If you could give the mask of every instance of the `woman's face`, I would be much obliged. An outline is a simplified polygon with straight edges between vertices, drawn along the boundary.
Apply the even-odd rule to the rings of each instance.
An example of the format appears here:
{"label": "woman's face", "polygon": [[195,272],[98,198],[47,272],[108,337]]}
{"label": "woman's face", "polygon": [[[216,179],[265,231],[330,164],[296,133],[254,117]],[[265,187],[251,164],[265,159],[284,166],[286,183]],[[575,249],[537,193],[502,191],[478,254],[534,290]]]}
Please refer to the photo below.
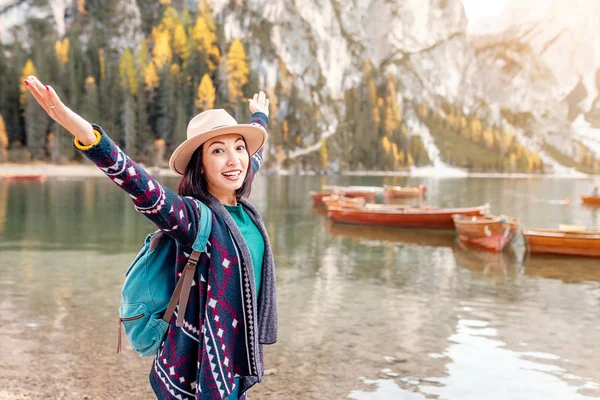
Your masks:
{"label": "woman's face", "polygon": [[244,141],[241,135],[237,134],[228,134],[215,137],[204,143],[202,151],[203,169],[203,174],[207,182],[208,187],[208,191],[214,195],[227,195],[232,194],[241,187],[246,176],[250,158]]}

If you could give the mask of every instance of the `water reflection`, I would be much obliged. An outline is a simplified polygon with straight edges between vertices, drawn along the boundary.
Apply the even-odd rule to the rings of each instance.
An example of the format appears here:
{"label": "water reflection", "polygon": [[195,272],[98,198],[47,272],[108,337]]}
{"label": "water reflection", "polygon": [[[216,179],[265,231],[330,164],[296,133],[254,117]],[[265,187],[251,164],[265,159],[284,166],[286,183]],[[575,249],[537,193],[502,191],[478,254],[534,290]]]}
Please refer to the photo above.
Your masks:
{"label": "water reflection", "polygon": [[380,227],[364,226],[348,224],[334,223],[329,220],[325,220],[323,224],[324,230],[330,235],[334,237],[347,237],[360,242],[365,243],[372,241],[376,244],[382,242],[399,244],[399,243],[438,247],[452,247],[454,240],[454,232],[446,230],[416,229],[409,229]]}
{"label": "water reflection", "polygon": [[459,241],[458,240],[453,248],[453,254],[457,264],[458,265],[475,273],[489,277],[514,278],[522,272],[520,264],[520,259],[515,251],[511,248],[499,253],[494,253],[470,247]]}
{"label": "water reflection", "polygon": [[[377,385],[376,391],[364,390],[353,390],[347,398],[362,400],[378,399],[382,400],[403,399],[421,400],[434,396],[439,399],[480,399],[484,397],[491,400],[518,399],[528,400],[565,399],[579,400],[596,398],[600,393],[600,384],[589,378],[574,375],[568,372],[568,362],[553,354],[533,351],[517,351],[507,348],[505,343],[499,339],[498,329],[491,327],[490,322],[476,319],[468,319],[473,316],[467,311],[457,323],[455,333],[448,338],[449,345],[442,356],[450,360],[445,367],[445,377],[401,377],[397,379],[381,379],[371,380],[360,378],[366,385]],[[384,375],[399,376],[388,368],[381,371]],[[555,365],[564,363],[566,367]],[[463,310],[472,310],[469,306]]]}
{"label": "water reflection", "polygon": [[525,273],[530,276],[539,277],[550,279],[558,279],[566,283],[579,283],[587,281],[593,281],[600,282],[600,262],[598,259],[590,258],[563,256],[541,255],[526,255],[524,262],[525,268]]}

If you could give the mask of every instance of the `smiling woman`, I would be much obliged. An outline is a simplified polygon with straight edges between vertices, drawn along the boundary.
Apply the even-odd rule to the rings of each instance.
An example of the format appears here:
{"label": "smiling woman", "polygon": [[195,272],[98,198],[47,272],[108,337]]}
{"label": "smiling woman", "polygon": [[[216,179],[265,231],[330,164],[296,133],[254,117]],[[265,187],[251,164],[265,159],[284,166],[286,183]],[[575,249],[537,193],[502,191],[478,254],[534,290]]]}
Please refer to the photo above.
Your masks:
{"label": "smiling woman", "polygon": [[[168,166],[182,176],[177,194],[159,183],[122,151],[98,125],[93,125],[64,105],[52,87],[43,85],[36,77],[29,76],[24,83],[36,100],[51,117],[74,136],[74,145],[132,198],[136,210],[151,220],[161,232],[150,235],[153,243],[166,236],[176,243],[171,265],[159,265],[170,269],[170,276],[183,282],[185,306],[174,312],[157,312],[167,325],[150,372],[150,383],[158,399],[245,399],[247,390],[262,379],[264,372],[262,345],[276,343],[278,323],[273,257],[266,228],[258,212],[245,198],[249,194],[252,181],[262,163],[262,149],[267,137],[269,101],[263,91],[248,100],[252,118],[251,124],[240,124],[224,110],[207,110],[191,119],[187,128],[187,138],[172,154]],[[209,223],[211,228],[208,242],[199,249],[194,247],[200,234]],[[135,329],[132,316],[122,315],[120,319],[127,335]],[[211,212],[202,212],[206,204]]]}

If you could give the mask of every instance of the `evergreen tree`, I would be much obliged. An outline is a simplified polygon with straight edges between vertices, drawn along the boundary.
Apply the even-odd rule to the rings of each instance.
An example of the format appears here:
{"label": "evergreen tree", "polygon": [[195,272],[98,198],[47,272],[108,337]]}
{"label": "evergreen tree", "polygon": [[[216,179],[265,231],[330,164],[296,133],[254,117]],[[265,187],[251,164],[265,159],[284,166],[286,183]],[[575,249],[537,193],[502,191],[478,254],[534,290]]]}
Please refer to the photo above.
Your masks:
{"label": "evergreen tree", "polygon": [[124,102],[123,105],[121,118],[123,135],[124,151],[131,157],[137,158],[136,133],[136,116],[135,101],[127,82],[126,84],[122,89]]}
{"label": "evergreen tree", "polygon": [[172,151],[187,138],[187,123],[188,123],[185,109],[183,97],[181,96],[177,96],[176,99],[175,114],[175,118],[173,134],[173,139],[170,147]]}
{"label": "evergreen tree", "polygon": [[195,99],[197,95],[197,90],[201,77],[210,72],[204,58],[203,54],[199,51],[194,38],[191,34],[188,41],[189,55],[186,65],[184,67],[184,71],[186,78],[183,91],[184,97],[184,103],[188,119],[194,116],[196,112]]}
{"label": "evergreen tree", "polygon": [[159,71],[159,85],[156,91],[156,96],[151,106],[150,121],[159,138],[165,140],[163,141],[168,142],[172,136],[173,120],[173,107],[175,103],[174,98],[174,94],[172,80],[170,76],[170,69],[168,65],[166,65]]}
{"label": "evergreen tree", "polygon": [[25,119],[27,147],[31,155],[32,160],[42,160],[46,154],[45,150],[46,146],[46,137],[48,132],[49,120],[47,114],[40,106],[31,94],[26,95]]}
{"label": "evergreen tree", "polygon": [[[97,85],[95,80],[93,76],[88,76],[85,82],[85,96],[84,94],[81,110],[81,116],[92,123],[100,123],[100,117],[99,98]],[[104,116],[102,121],[105,121]]]}
{"label": "evergreen tree", "polygon": [[0,115],[3,115],[7,131],[9,143],[17,141],[24,142],[24,133],[22,127],[21,118],[22,110],[20,100],[21,93],[19,86],[23,84],[20,80],[22,62],[18,59],[23,56],[26,52],[19,52],[15,53],[20,47],[19,43],[12,46],[15,51],[13,51],[10,60],[6,57],[4,47],[0,42]]}
{"label": "evergreen tree", "polygon": [[150,160],[152,145],[154,137],[149,123],[148,112],[147,94],[146,93],[144,83],[144,76],[143,72],[139,72],[138,77],[136,111],[136,151],[138,158],[147,162]]}
{"label": "evergreen tree", "polygon": [[[25,123],[26,145],[29,149],[33,160],[41,160],[45,154],[46,137],[48,124],[48,116],[29,92],[24,83],[22,83],[20,100],[24,110]],[[26,63],[22,71],[22,77],[21,82],[30,75],[37,75],[35,66],[30,58]]]}

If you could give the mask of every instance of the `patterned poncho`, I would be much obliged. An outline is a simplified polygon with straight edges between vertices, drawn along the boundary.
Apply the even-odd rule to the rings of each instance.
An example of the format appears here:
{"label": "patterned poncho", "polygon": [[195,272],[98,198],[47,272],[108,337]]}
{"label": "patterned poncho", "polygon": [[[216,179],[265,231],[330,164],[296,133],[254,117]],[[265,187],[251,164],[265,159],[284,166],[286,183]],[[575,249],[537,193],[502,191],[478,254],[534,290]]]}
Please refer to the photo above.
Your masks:
{"label": "patterned poncho", "polygon": [[[224,399],[233,391],[236,377],[240,377],[239,395],[244,398],[247,389],[261,380],[264,371],[262,345],[275,343],[277,339],[277,307],[273,258],[265,226],[259,214],[249,202],[242,200],[241,204],[262,234],[265,242],[261,290],[257,301],[251,255],[242,235],[230,215],[218,200],[210,196],[209,206],[213,211],[212,230],[206,252],[200,258],[182,327],[176,327],[177,312],[173,316],[166,337],[153,364],[150,376],[151,385],[158,399]],[[90,146],[75,145],[114,182],[130,195],[137,211],[149,218],[157,227],[174,238],[177,244],[177,259],[173,275],[174,282],[184,268],[197,232],[200,217],[199,200],[180,196],[161,185],[122,151],[99,126],[94,126],[98,140]],[[250,174],[256,174],[262,161],[262,149],[252,157]],[[266,127],[268,120],[264,113],[254,113],[251,123]]]}

